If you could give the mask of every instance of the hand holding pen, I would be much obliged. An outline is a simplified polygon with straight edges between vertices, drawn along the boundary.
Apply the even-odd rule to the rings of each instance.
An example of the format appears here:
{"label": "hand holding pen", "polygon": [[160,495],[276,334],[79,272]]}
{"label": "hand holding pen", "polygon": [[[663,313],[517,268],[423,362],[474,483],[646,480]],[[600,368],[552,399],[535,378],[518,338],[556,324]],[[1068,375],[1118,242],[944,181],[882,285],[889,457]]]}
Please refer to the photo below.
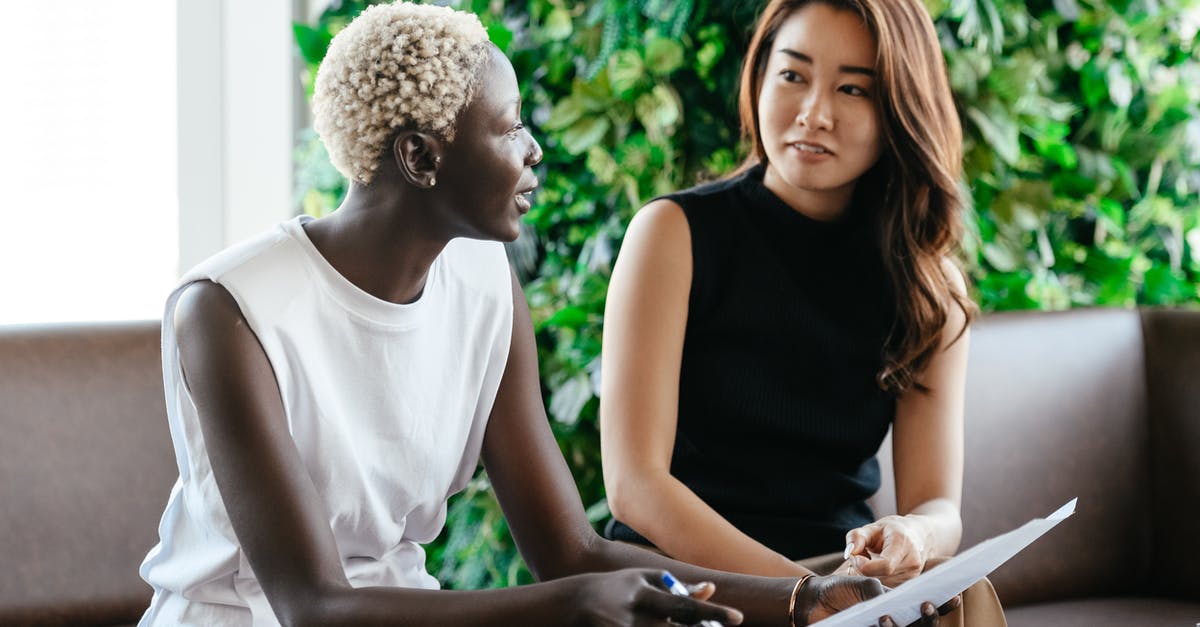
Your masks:
{"label": "hand holding pen", "polygon": [[[673,594],[678,596],[691,597],[695,594],[699,593],[704,594],[703,598],[706,599],[712,594],[712,584],[706,583],[699,584],[695,589],[691,590],[680,582],[668,571],[663,571],[662,576],[662,582],[667,589]],[[721,623],[715,620],[703,620],[697,624],[703,627],[724,627]]]}

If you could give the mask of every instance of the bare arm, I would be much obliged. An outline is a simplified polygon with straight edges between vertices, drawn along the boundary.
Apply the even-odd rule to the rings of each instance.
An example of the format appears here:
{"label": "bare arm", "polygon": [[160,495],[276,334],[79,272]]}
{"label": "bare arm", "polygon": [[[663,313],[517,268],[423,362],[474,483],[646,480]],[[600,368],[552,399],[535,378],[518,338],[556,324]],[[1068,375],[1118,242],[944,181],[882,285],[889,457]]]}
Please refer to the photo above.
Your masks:
{"label": "bare arm", "polygon": [[[345,577],[325,511],[290,435],[270,361],[226,289],[208,281],[187,287],[176,307],[175,322],[184,373],[199,413],[201,426],[217,485],[239,541],[278,619],[285,625],[541,625],[604,624],[595,615],[584,616],[580,599],[588,599],[589,607],[612,611],[619,619],[635,611],[656,616],[727,618],[725,609],[692,601],[686,606],[659,590],[652,574],[633,571],[604,577],[589,575],[507,590],[459,592],[376,587],[354,589]],[[565,485],[563,475],[555,482]]]}
{"label": "bare arm", "polygon": [[[851,533],[856,539],[856,550],[868,541],[865,537],[874,533],[880,542],[874,549],[878,553],[890,541],[894,549],[886,552],[887,559],[861,566],[859,573],[884,577],[884,584],[893,585],[920,573],[925,561],[932,557],[954,555],[961,538],[960,510],[963,466],[963,409],[969,338],[964,311],[952,303],[941,340],[941,350],[932,359],[919,379],[931,392],[908,391],[898,399],[893,430],[893,448],[898,516],[894,521],[887,518]],[[958,292],[965,295],[965,284],[959,271],[947,262],[943,270],[951,277]]]}
{"label": "bare arm", "polygon": [[682,211],[674,202],[663,200],[650,203],[636,215],[630,225],[610,283],[605,314],[600,415],[603,468],[609,504],[615,516],[650,540],[661,550],[679,560],[721,570],[770,576],[801,576],[808,571],[739,530],[669,473],[677,424],[679,377],[692,276],[690,231]]}
{"label": "bare arm", "polygon": [[[567,466],[549,428],[540,393],[534,336],[527,306],[514,277],[514,329],[509,361],[486,433],[483,448],[484,463],[517,545],[534,575],[543,580],[589,572],[603,572],[632,567],[668,569],[684,581],[715,583],[713,600],[741,610],[748,625],[787,625],[787,605],[798,576],[774,578],[729,574],[685,564],[634,546],[603,540],[591,528]],[[799,599],[797,616],[814,621],[883,591],[873,578],[812,578]],[[681,607],[684,612],[701,611]],[[585,595],[579,603],[589,602]]]}

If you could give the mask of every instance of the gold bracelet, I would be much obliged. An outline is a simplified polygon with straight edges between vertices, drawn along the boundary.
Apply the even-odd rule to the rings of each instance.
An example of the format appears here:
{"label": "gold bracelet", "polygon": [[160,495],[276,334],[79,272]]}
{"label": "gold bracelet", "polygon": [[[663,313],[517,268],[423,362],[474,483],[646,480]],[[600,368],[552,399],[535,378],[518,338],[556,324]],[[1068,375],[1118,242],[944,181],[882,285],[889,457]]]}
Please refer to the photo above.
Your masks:
{"label": "gold bracelet", "polygon": [[805,575],[798,580],[791,594],[788,609],[788,620],[791,627],[797,627],[795,616],[796,603],[800,591],[803,585],[814,575],[810,573]]}

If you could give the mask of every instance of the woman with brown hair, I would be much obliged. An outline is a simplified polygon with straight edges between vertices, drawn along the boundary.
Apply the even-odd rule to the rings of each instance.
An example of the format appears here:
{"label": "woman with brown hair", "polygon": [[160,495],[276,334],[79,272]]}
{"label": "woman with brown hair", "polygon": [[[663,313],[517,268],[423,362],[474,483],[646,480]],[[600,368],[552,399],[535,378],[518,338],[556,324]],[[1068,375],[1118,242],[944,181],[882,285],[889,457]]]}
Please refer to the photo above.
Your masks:
{"label": "woman with brown hair", "polygon": [[[609,287],[603,350],[601,418],[605,483],[615,520],[608,530],[612,538],[648,544],[679,560],[728,571],[781,576],[812,572],[799,561],[823,555],[835,572],[869,575],[893,586],[915,576],[937,558],[953,555],[960,541],[963,405],[969,322],[975,311],[952,256],[961,236],[961,130],[934,27],[920,0],[771,0],[757,26],[742,71],[738,110],[749,155],[742,167],[726,179],[652,200],[631,222]],[[892,427],[898,515],[875,519],[866,501],[881,485],[876,450]],[[997,622],[1004,621],[992,595]]]}

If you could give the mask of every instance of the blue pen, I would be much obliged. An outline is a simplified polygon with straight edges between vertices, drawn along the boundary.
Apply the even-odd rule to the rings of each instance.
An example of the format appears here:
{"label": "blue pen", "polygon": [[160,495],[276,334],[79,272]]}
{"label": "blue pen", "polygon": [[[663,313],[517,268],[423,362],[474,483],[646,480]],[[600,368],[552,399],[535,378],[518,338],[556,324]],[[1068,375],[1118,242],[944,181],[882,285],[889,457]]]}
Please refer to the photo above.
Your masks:
{"label": "blue pen", "polygon": [[[674,577],[671,573],[664,571],[662,577],[662,582],[672,594],[680,596],[690,597],[690,593],[687,588]],[[698,623],[703,627],[724,627],[720,622],[712,620],[705,620]]]}

